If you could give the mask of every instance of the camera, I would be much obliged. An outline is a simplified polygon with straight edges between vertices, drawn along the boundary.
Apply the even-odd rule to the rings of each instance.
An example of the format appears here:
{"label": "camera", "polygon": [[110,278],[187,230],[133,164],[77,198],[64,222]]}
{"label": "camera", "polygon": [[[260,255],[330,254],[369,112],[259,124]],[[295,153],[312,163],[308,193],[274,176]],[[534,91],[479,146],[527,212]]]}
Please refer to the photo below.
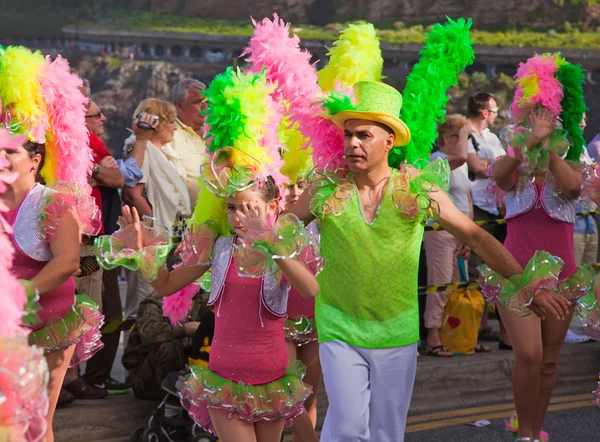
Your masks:
{"label": "camera", "polygon": [[[147,130],[155,130],[152,126],[145,122],[137,121],[137,127]],[[154,120],[154,124],[158,123],[159,119],[160,118],[156,115],[149,114]],[[139,114],[136,116],[136,120],[139,120],[142,116],[144,114]]]}

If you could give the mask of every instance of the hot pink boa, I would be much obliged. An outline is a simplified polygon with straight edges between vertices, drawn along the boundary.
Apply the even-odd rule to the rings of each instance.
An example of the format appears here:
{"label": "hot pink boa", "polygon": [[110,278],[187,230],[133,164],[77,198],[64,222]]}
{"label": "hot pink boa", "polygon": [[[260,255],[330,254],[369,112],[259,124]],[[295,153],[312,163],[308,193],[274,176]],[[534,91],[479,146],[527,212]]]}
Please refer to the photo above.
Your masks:
{"label": "hot pink boa", "polygon": [[[518,121],[522,115],[522,107],[524,102],[538,103],[558,117],[562,110],[561,104],[563,93],[562,85],[555,76],[558,70],[557,54],[542,56],[536,54],[524,63],[520,64],[514,79],[519,83],[517,88],[511,108],[514,121]],[[539,91],[534,95],[530,97],[524,97],[524,88],[523,84],[528,79],[533,79],[538,78]]]}
{"label": "hot pink boa", "polygon": [[53,62],[48,56],[40,77],[43,93],[47,106],[47,110],[57,145],[56,172],[56,179],[74,183],[81,187],[87,186],[87,179],[90,174],[93,160],[89,144],[88,131],[85,124],[86,104],[88,100],[79,90],[82,85],[82,80],[76,75],[71,73],[68,61],[59,55]]}
{"label": "hot pink boa", "polygon": [[174,294],[163,299],[163,312],[164,316],[168,317],[172,324],[179,325],[187,318],[193,303],[193,299],[198,292],[199,288],[196,284],[190,284]]}
{"label": "hot pink boa", "polygon": [[299,131],[312,142],[313,150],[313,160],[316,167],[323,168],[332,160],[343,155],[343,134],[335,124],[324,118],[322,108],[318,102],[322,92],[318,85],[318,75],[309,52],[300,48],[300,39],[295,35],[289,36],[289,24],[287,24],[275,14],[272,22],[268,17],[259,22],[253,21],[256,29],[242,56],[249,55],[246,59],[252,65],[249,71],[260,72],[265,68],[267,80],[276,85],[274,96],[276,101],[286,100],[289,104],[288,115],[292,123],[297,123]]}

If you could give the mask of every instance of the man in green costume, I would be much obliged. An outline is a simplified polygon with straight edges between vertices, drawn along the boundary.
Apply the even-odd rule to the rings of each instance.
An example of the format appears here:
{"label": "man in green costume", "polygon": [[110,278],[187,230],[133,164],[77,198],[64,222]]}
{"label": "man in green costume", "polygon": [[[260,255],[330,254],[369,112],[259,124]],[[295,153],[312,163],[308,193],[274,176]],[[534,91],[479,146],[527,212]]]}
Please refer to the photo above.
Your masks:
{"label": "man in green costume", "polygon": [[[321,253],[326,265],[319,276],[320,292],[316,299],[316,317],[320,346],[320,355],[329,406],[321,437],[321,442],[396,442],[403,441],[407,415],[415,377],[419,328],[417,293],[419,254],[426,220],[433,215],[441,226],[467,245],[495,270],[506,278],[521,273],[521,267],[505,248],[455,207],[443,189],[448,189],[449,168],[445,162],[434,162],[421,171],[405,165],[398,170],[388,167],[388,154],[393,147],[408,145],[411,131],[399,118],[402,101],[401,93],[380,82],[362,81],[353,86],[356,102],[352,109],[337,112],[331,119],[344,131],[344,156],[348,171],[342,177],[325,174],[321,182],[308,189],[291,211],[307,224],[317,217],[321,219]],[[552,293],[544,292],[536,297],[536,304],[546,308],[553,299]]]}

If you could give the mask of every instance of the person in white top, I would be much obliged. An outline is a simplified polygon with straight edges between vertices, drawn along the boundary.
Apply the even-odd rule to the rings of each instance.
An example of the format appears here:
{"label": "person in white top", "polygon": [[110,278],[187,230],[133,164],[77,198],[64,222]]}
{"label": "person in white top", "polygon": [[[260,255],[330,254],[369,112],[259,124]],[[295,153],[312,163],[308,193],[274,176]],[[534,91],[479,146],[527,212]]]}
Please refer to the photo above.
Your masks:
{"label": "person in white top", "polygon": [[[467,154],[468,138],[475,130],[464,116],[457,114],[446,116],[445,121],[439,128],[438,143],[439,151],[432,154],[431,161],[440,158],[445,159],[449,162],[451,170],[451,183],[449,192],[457,208],[472,219],[473,209],[470,193],[473,183],[468,177]],[[458,240],[449,232],[442,230],[425,232],[424,239],[426,255],[428,278],[428,285],[446,284],[460,280],[458,262],[457,258],[469,259],[470,249]],[[439,292],[427,295],[427,302],[424,317],[425,326],[428,330],[428,355],[436,357],[451,357],[452,355],[442,344],[440,336],[444,310],[448,300],[449,292]],[[491,351],[488,347],[477,345],[476,352]]]}
{"label": "person in white top", "polygon": [[[474,183],[471,192],[475,221],[486,221],[496,219],[503,216],[503,210],[498,208],[496,202],[489,197],[487,190],[489,183],[489,175],[488,166],[498,158],[507,154],[499,139],[490,129],[494,124],[498,114],[498,105],[493,95],[485,92],[479,92],[469,98],[467,111],[470,124],[475,128],[475,132],[469,136],[467,163],[470,175]],[[487,317],[484,315],[480,332],[480,340],[496,340],[500,339],[499,348],[505,350],[512,350],[508,334],[501,323],[501,337],[487,325]],[[503,244],[506,237],[506,224],[483,227],[493,236]],[[472,256],[470,262],[472,268],[476,268],[482,261],[476,256]]]}
{"label": "person in white top", "polygon": [[[172,142],[170,155],[176,157],[179,163],[178,168],[186,183],[192,208],[196,204],[199,191],[199,185],[198,180],[201,166],[207,160],[206,153],[206,147],[204,142],[206,117],[204,112],[208,106],[202,92],[206,87],[203,83],[192,78],[185,78],[173,86],[172,93],[172,100],[177,112],[176,124],[177,128]],[[169,160],[175,161],[174,157]]]}
{"label": "person in white top", "polygon": [[[178,171],[172,160],[172,156],[164,150],[172,141],[174,135],[177,131],[176,122],[176,111],[173,105],[160,99],[150,98],[141,102],[134,114],[134,118],[141,114],[157,115],[158,119],[147,142],[146,150],[143,162],[141,166],[143,177],[135,187],[125,187],[121,195],[124,202],[136,208],[140,215],[153,218],[153,225],[159,233],[169,232],[176,242],[180,236],[184,219],[192,214],[188,192],[184,179]],[[130,271],[128,275],[128,288],[126,297],[125,314],[125,319],[131,319],[137,315],[137,310],[140,302],[150,296],[153,290],[148,280],[143,277],[139,271]],[[135,137],[131,136],[125,143],[124,156],[126,157],[135,141]]]}

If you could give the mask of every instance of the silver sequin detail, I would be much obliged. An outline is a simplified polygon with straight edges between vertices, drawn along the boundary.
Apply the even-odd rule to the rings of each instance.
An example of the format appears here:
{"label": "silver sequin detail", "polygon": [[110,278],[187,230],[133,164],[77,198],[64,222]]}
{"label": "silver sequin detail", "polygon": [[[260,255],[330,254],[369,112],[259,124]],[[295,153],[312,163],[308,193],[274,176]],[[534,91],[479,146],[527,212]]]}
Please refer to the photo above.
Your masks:
{"label": "silver sequin detail", "polygon": [[[214,249],[214,258],[212,263],[211,276],[211,291],[208,304],[213,306],[222,294],[226,277],[232,258],[233,242],[234,236],[222,236],[217,239]],[[271,313],[277,316],[284,316],[287,309],[287,302],[290,285],[271,273],[266,273],[262,279],[261,294],[261,302]]]}
{"label": "silver sequin detail", "polygon": [[566,197],[557,186],[552,175],[548,174],[543,185],[540,198],[533,181],[529,180],[520,183],[517,191],[508,192],[504,197],[504,201],[506,206],[506,214],[505,219],[511,218],[531,210],[537,201],[541,200],[542,206],[545,212],[551,217],[559,221],[570,223],[574,223],[577,203],[577,200],[573,200]]}
{"label": "silver sequin detail", "polygon": [[40,211],[43,201],[43,196],[47,188],[41,184],[36,184],[25,198],[18,211],[14,221],[13,232],[13,236],[16,243],[20,250],[32,259],[42,262],[49,262],[53,257],[51,250],[43,234],[40,219]]}

